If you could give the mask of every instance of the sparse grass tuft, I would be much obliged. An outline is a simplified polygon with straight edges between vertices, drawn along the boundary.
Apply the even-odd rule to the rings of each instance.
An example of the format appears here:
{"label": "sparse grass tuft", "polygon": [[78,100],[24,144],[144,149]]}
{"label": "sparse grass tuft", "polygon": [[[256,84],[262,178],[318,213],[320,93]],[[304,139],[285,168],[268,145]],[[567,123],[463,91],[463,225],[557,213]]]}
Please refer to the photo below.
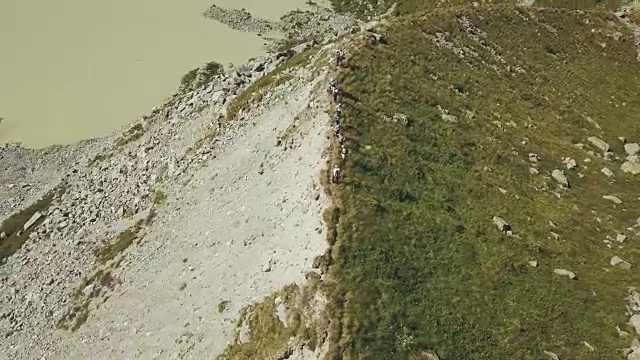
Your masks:
{"label": "sparse grass tuft", "polygon": [[[18,212],[4,220],[0,226],[0,233],[4,233],[6,238],[0,240],[0,265],[4,264],[6,260],[22,247],[36,227],[42,223],[46,218],[46,213],[53,201],[56,195],[61,195],[65,190],[63,186],[52,190],[43,197],[24,210]],[[24,226],[36,212],[40,212],[43,216],[25,231]]]}
{"label": "sparse grass tuft", "polygon": [[178,93],[184,93],[198,88],[211,81],[213,77],[222,73],[224,69],[222,65],[216,62],[209,62],[202,67],[191,70],[184,75],[181,79],[179,88]]}
{"label": "sparse grass tuft", "polygon": [[265,91],[269,89],[283,84],[292,79],[292,75],[284,72],[296,68],[305,65],[312,56],[317,53],[318,49],[310,49],[298,54],[297,54],[271,72],[258,79],[246,89],[231,101],[227,109],[227,120],[231,121],[236,118],[240,112],[249,108],[252,104],[259,103],[262,99]]}
{"label": "sparse grass tuft", "polygon": [[144,134],[144,129],[142,124],[139,123],[134,125],[122,135],[120,139],[116,143],[116,147],[122,147],[141,138]]}
{"label": "sparse grass tuft", "polygon": [[166,193],[165,193],[161,190],[157,190],[154,192],[153,199],[153,203],[156,205],[162,205],[166,203],[167,197]]}
{"label": "sparse grass tuft", "polygon": [[89,163],[88,166],[91,167],[111,158],[114,155],[113,152],[107,152],[109,153],[100,154],[96,155]]}
{"label": "sparse grass tuft", "polygon": [[227,310],[229,303],[230,305],[230,301],[226,300],[222,300],[218,303],[217,307],[218,313],[222,313]]}
{"label": "sparse grass tuft", "polygon": [[141,231],[145,220],[140,220],[134,225],[130,228],[125,230],[121,233],[119,235],[114,243],[105,246],[97,252],[97,262],[101,264],[105,264],[110,260],[114,259],[116,256],[124,251],[138,239],[139,232]]}
{"label": "sparse grass tuft", "polygon": [[[296,285],[289,285],[260,302],[249,306],[242,309],[238,323],[238,329],[244,324],[248,324],[250,340],[244,343],[238,343],[239,333],[235,342],[228,347],[223,354],[218,357],[219,360],[265,359],[283,358],[293,337],[309,348],[314,348],[325,329],[324,323],[320,323],[310,318],[313,311],[311,303],[314,296],[319,289],[317,281],[311,281],[306,287],[300,288]],[[279,297],[287,312],[287,326],[278,318],[276,301]]]}
{"label": "sparse grass tuft", "polygon": [[[640,264],[640,250],[632,244],[615,244],[610,248],[602,241],[621,232],[633,237],[637,230],[628,231],[640,214],[638,191],[640,178],[619,172],[620,160],[609,161],[573,146],[591,136],[602,137],[622,159],[625,155],[617,136],[640,142],[638,89],[640,68],[631,34],[608,13],[502,7],[441,11],[399,18],[383,30],[389,45],[356,44],[348,59],[351,69],[340,76],[340,83],[354,98],[345,102],[344,127],[351,151],[343,168],[343,184],[337,194],[341,206],[331,276],[337,282],[330,308],[342,322],[332,324],[328,336],[335,342],[328,358],[361,359],[413,359],[424,351],[436,349],[441,359],[543,359],[546,351],[554,351],[562,359],[616,359],[631,340],[618,337],[615,326],[634,332],[627,325],[625,298],[628,287],[640,285],[640,272],[612,268],[608,261],[615,254],[635,265]],[[503,236],[490,221],[495,215],[505,217],[518,237]],[[562,168],[573,185],[570,190],[558,190],[550,172]],[[412,119],[408,127],[385,120],[399,112]],[[574,270],[579,279],[572,281],[553,274],[556,268]],[[531,175],[528,153],[537,153],[539,175]],[[561,161],[565,156],[577,160],[578,168],[568,171]],[[623,204],[614,205],[601,198],[608,193],[621,197]],[[599,172],[604,165],[616,171],[614,182]],[[432,38],[439,33],[450,47],[436,45]],[[617,41],[610,35],[618,30],[624,36]],[[529,260],[537,260],[538,267],[528,266]],[[590,352],[583,340],[598,349]],[[442,116],[441,108],[456,118]],[[597,121],[601,131],[587,119]]]}

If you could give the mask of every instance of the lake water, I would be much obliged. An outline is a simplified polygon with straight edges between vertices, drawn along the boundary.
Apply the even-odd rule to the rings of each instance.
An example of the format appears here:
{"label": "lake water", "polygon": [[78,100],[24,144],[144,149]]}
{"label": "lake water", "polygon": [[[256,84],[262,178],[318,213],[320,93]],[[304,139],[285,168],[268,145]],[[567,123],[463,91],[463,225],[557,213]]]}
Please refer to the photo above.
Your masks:
{"label": "lake water", "polygon": [[176,90],[182,75],[208,61],[214,60],[226,65],[230,62],[239,63],[261,54],[264,40],[255,35],[236,31],[214,21],[203,18],[202,13],[213,3],[227,7],[246,8],[257,16],[276,20],[288,10],[304,7],[304,0],[107,0],[1,0],[0,5],[0,119],[0,143],[8,141],[22,141],[26,147],[40,147],[61,143],[68,143],[91,137],[103,136],[146,113]]}

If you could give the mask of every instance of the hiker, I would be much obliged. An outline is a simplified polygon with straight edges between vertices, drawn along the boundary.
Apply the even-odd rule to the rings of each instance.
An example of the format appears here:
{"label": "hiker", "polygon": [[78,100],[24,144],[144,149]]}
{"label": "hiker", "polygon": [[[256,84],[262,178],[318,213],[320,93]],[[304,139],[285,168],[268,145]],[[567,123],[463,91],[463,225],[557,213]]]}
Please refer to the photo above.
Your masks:
{"label": "hiker", "polygon": [[337,87],[333,87],[333,89],[332,93],[334,102],[338,102],[339,90]]}
{"label": "hiker", "polygon": [[336,66],[340,67],[343,66],[344,62],[344,53],[342,50],[338,49],[335,54],[335,62]]}
{"label": "hiker", "polygon": [[341,115],[343,107],[342,103],[340,102],[339,102],[336,107],[336,112]]}
{"label": "hiker", "polygon": [[334,116],[334,120],[336,124],[336,125],[340,125],[341,121],[341,118],[339,114],[335,114]]}
{"label": "hiker", "polygon": [[341,146],[341,156],[343,160],[345,160],[347,152],[347,149],[345,145],[343,143]]}
{"label": "hiker", "polygon": [[340,169],[337,164],[334,164],[334,166],[332,172],[332,183],[338,183],[340,175]]}

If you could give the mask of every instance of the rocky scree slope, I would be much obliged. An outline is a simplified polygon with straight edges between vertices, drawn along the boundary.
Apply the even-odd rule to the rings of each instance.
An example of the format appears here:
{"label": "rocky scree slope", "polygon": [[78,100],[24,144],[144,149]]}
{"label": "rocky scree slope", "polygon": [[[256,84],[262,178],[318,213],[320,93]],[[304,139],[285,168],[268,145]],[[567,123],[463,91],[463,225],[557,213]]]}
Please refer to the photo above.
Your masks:
{"label": "rocky scree slope", "polygon": [[[58,190],[25,217],[24,211],[5,215],[2,225],[4,241],[25,242],[3,254],[0,281],[0,335],[6,345],[1,351],[5,358],[87,358],[110,358],[122,356],[184,356],[190,351],[210,354],[222,351],[233,327],[232,320],[244,302],[257,300],[290,283],[304,279],[304,268],[310,269],[313,257],[323,252],[320,211],[325,201],[313,187],[323,163],[321,158],[325,143],[322,98],[315,100],[322,76],[321,66],[302,66],[319,51],[309,49],[313,43],[306,43],[284,52],[256,59],[243,66],[225,71],[210,64],[198,70],[190,83],[184,83],[180,92],[120,133],[80,145],[32,152],[44,159],[61,159],[47,164],[54,170],[43,169],[41,193]],[[4,165],[9,171],[20,166],[25,157],[12,157],[16,152],[31,153],[14,146],[3,147]],[[198,282],[197,288],[211,296],[210,302],[229,301],[228,315],[219,315],[215,304],[203,303],[189,279]],[[192,345],[179,341],[185,333],[201,335]],[[139,301],[151,301],[147,310],[139,313]],[[157,334],[155,346],[147,347],[150,333]],[[199,329],[182,329],[186,319]],[[150,313],[161,298],[169,302]],[[208,316],[190,307],[207,308]],[[219,256],[223,263],[209,261]],[[183,266],[189,270],[179,275]]]}

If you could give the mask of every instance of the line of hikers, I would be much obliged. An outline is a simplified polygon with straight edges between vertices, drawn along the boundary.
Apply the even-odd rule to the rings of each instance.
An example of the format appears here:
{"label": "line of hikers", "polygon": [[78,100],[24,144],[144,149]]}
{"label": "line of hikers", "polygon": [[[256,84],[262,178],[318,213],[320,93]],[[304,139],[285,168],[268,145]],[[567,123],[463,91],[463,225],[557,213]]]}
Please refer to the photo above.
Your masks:
{"label": "line of hikers", "polygon": [[[338,138],[341,149],[341,157],[343,161],[346,159],[347,152],[347,148],[345,144],[345,139],[342,127],[342,117],[343,105],[341,101],[341,97],[342,93],[338,87],[337,82],[335,78],[330,78],[328,91],[332,97],[334,103],[336,103],[335,113],[333,118],[335,123],[334,128],[334,133]],[[345,56],[343,50],[337,50],[335,54],[335,65],[339,67],[344,66]],[[333,165],[332,174],[332,183],[338,183],[340,179],[341,169],[337,163]]]}

